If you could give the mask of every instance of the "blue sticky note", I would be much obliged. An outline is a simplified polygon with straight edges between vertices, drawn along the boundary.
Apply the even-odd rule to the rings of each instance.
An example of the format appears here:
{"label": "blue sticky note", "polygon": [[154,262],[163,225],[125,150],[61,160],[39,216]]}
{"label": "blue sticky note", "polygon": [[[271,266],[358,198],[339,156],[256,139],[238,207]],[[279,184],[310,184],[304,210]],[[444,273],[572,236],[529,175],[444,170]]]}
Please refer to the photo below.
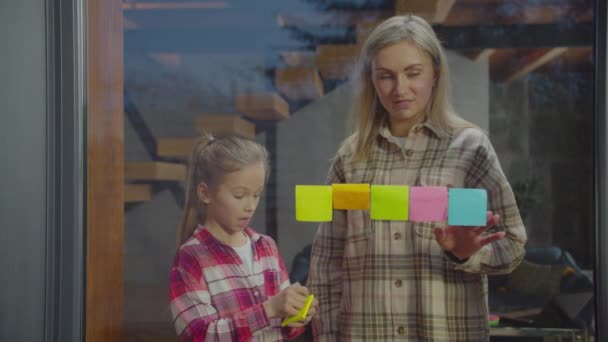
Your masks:
{"label": "blue sticky note", "polygon": [[453,226],[486,226],[487,198],[487,193],[485,189],[473,189],[451,188],[449,190],[448,219],[448,225]]}

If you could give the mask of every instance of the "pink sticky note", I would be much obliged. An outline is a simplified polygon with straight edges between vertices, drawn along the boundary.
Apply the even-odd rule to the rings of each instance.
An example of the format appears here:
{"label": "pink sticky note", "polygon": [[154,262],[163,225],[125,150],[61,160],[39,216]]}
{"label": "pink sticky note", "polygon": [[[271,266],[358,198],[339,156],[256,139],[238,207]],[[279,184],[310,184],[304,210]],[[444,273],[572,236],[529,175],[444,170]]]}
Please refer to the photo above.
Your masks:
{"label": "pink sticky note", "polygon": [[409,220],[418,222],[423,221],[447,221],[448,197],[448,187],[410,187],[410,205]]}

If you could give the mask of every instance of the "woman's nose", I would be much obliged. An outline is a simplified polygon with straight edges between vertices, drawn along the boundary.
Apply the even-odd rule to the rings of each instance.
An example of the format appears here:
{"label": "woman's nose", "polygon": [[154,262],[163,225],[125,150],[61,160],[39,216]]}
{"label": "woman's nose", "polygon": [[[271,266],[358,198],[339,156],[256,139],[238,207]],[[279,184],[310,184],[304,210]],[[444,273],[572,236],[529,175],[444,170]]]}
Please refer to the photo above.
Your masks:
{"label": "woman's nose", "polygon": [[396,79],[395,89],[396,93],[400,95],[405,94],[407,93],[409,85],[407,78],[401,75],[399,75]]}

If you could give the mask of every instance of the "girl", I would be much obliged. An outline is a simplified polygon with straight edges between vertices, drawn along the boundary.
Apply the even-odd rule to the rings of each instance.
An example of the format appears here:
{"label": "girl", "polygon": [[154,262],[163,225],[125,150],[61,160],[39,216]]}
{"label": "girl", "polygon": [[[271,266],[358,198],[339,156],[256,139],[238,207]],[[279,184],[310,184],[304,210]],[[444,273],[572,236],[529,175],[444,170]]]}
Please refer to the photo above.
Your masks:
{"label": "girl", "polygon": [[309,285],[319,300],[321,309],[313,321],[313,329],[317,340],[380,341],[398,339],[413,341],[485,341],[489,339],[486,274],[509,273],[523,259],[526,234],[511,188],[502,171],[491,143],[480,129],[456,115],[449,101],[449,82],[446,56],[430,24],[418,17],[409,15],[390,18],[373,30],[362,48],[355,101],[356,131],[341,145],[330,171],[329,183],[406,184],[412,186],[438,186],[464,188],[485,188],[488,193],[487,225],[478,228],[434,226],[430,222],[371,221],[367,211],[335,211],[332,222],[320,226],[313,245]]}
{"label": "girl", "polygon": [[267,153],[264,147],[252,141],[234,137],[215,138],[204,135],[195,145],[190,159],[185,208],[179,231],[179,247],[170,275],[170,304],[176,330],[182,341],[218,340],[223,341],[280,341],[298,336],[315,313],[317,304],[315,300],[304,321],[291,324],[284,328],[280,327],[282,318],[296,314],[304,305],[309,289],[298,284],[289,285],[288,275],[275,243],[270,237],[255,232],[248,224],[257,206],[268,174]]}

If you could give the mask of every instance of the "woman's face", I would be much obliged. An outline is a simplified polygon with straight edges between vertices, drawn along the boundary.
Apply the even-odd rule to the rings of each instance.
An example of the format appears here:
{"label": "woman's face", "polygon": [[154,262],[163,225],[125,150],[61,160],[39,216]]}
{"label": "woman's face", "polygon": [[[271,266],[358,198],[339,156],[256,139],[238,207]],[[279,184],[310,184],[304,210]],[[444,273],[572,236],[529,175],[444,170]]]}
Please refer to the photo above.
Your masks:
{"label": "woman's face", "polygon": [[381,103],[389,114],[389,119],[392,125],[422,117],[425,115],[427,105],[430,101],[436,78],[431,58],[429,54],[417,47],[413,42],[403,41],[396,44],[385,47],[378,51],[371,63],[372,81],[377,95]]}

